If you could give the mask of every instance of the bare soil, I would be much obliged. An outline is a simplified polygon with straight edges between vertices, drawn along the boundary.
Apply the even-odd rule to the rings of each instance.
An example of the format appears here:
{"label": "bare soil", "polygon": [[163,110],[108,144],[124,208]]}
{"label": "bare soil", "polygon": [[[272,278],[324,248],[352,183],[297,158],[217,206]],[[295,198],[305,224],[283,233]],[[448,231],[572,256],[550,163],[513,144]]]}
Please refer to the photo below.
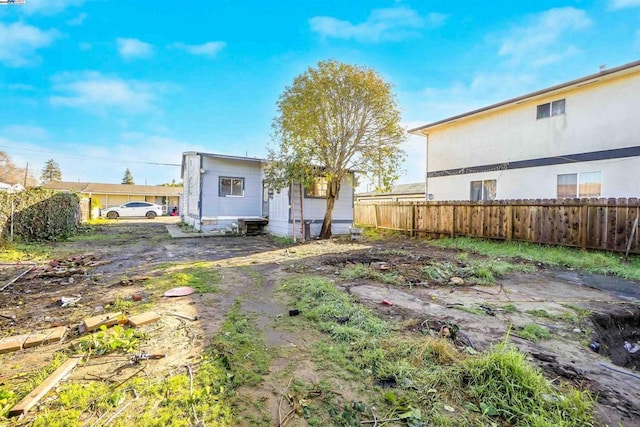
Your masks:
{"label": "bare soil", "polygon": [[[162,314],[160,322],[144,328],[150,337],[141,351],[168,355],[145,365],[144,375],[164,375],[184,369],[183,365],[198,356],[216,334],[235,301],[241,296],[242,309],[251,315],[263,333],[266,345],[279,350],[268,375],[259,387],[238,390],[249,401],[262,401],[274,426],[288,410],[287,403],[280,400],[292,374],[316,385],[326,374],[311,360],[310,349],[318,333],[287,327],[289,305],[276,290],[282,279],[303,273],[331,277],[339,287],[384,317],[401,323],[408,328],[422,328],[445,323],[455,323],[479,352],[507,337],[552,379],[560,378],[592,391],[598,398],[598,421],[603,425],[640,425],[640,378],[638,353],[628,351],[640,338],[640,309],[634,296],[619,289],[603,291],[592,288],[579,272],[552,270],[540,264],[534,274],[511,274],[499,280],[496,286],[438,285],[422,281],[420,268],[437,261],[457,262],[458,252],[435,248],[418,239],[396,239],[372,242],[338,239],[285,247],[267,236],[171,239],[166,231],[166,219],[150,220],[121,220],[101,227],[102,238],[81,239],[54,244],[55,260],[39,264],[0,293],[0,337],[25,333],[65,324],[71,329],[64,342],[0,355],[0,387],[23,377],[49,363],[54,352],[78,343],[83,333],[78,326],[84,318],[110,311],[118,301],[137,301],[128,309],[133,312],[151,310]],[[143,286],[147,278],[160,277],[172,264],[211,260],[224,276],[218,292],[177,298],[162,298],[160,293]],[[74,370],[69,381],[103,380],[116,383],[142,373],[139,365],[132,363],[129,354],[89,360]],[[343,268],[359,263],[369,264],[382,262],[406,279],[404,286],[388,285],[369,280],[344,281],[338,277]],[[517,336],[521,326],[533,323],[545,326],[552,332],[552,339],[534,343]],[[29,265],[0,265],[0,288],[26,270]],[[358,398],[356,386],[331,379],[342,398]],[[62,297],[81,297],[74,306],[61,307]],[[576,319],[576,307],[589,311],[593,315]],[[289,426],[307,425],[302,417],[290,421]],[[539,317],[526,311],[543,310],[551,317]],[[170,313],[199,317],[195,322]],[[518,311],[503,309],[512,303]],[[255,410],[255,406],[247,405],[246,411]]]}

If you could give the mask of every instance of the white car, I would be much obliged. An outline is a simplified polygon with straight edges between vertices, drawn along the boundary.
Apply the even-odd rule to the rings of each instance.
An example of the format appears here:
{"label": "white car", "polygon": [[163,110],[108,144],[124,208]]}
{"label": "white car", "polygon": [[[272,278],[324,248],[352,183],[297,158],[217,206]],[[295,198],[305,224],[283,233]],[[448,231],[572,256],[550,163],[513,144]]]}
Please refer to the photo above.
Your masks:
{"label": "white car", "polygon": [[143,201],[132,201],[120,206],[108,208],[103,210],[102,214],[110,219],[116,219],[120,217],[145,217],[149,219],[153,219],[162,214],[162,207],[159,205]]}

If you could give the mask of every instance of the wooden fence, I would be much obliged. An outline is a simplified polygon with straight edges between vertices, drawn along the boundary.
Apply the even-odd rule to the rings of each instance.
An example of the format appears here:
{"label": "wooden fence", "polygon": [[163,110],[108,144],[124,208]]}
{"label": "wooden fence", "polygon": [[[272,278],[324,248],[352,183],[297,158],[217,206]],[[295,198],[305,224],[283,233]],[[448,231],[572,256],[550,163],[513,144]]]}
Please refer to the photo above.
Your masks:
{"label": "wooden fence", "polygon": [[354,208],[354,224],[375,227],[380,229],[404,231],[414,236],[452,237],[465,236],[520,241],[623,252],[640,253],[638,222],[640,205],[637,198],[604,199],[522,200],[487,201],[477,202],[458,201],[426,202],[386,202],[382,203],[358,202]]}

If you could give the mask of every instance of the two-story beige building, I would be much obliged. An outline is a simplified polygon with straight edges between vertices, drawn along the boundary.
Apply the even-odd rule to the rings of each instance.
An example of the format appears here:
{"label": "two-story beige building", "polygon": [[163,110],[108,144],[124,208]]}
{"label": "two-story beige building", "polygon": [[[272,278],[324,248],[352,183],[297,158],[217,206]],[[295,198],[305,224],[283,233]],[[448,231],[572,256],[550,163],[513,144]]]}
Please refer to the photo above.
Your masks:
{"label": "two-story beige building", "polygon": [[435,200],[473,200],[602,197],[637,197],[640,193],[640,60],[439,121],[410,130],[412,134],[426,137],[427,151],[426,191]]}

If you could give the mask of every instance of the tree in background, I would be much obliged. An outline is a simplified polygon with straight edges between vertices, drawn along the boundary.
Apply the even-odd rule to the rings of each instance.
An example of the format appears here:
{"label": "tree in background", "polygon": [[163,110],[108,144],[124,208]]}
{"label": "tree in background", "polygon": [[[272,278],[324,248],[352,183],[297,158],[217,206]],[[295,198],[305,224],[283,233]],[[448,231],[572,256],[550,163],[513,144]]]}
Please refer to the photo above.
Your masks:
{"label": "tree in background", "polygon": [[0,182],[12,184],[18,183],[27,186],[35,186],[37,182],[32,173],[26,168],[21,168],[16,166],[8,154],[0,150]]}
{"label": "tree in background", "polygon": [[49,159],[45,164],[42,170],[40,178],[40,183],[45,184],[54,181],[61,181],[62,177],[61,170],[58,164],[53,159]]}
{"label": "tree in background", "polygon": [[386,189],[396,180],[404,155],[401,145],[405,138],[405,133],[400,124],[400,114],[390,85],[374,70],[330,60],[320,62],[297,77],[291,86],[285,88],[277,103],[278,115],[273,122],[274,138],[279,144],[277,150],[270,150],[271,170],[268,174],[275,177],[274,181],[281,183],[289,179],[298,179],[307,185],[314,175],[320,175],[326,179],[326,209],[320,237],[327,238],[331,236],[331,222],[333,209],[343,178],[351,176],[351,171],[358,171],[381,189]]}
{"label": "tree in background", "polygon": [[121,183],[124,184],[134,184],[134,182],[133,177],[129,168],[127,168],[125,172],[124,176]]}

